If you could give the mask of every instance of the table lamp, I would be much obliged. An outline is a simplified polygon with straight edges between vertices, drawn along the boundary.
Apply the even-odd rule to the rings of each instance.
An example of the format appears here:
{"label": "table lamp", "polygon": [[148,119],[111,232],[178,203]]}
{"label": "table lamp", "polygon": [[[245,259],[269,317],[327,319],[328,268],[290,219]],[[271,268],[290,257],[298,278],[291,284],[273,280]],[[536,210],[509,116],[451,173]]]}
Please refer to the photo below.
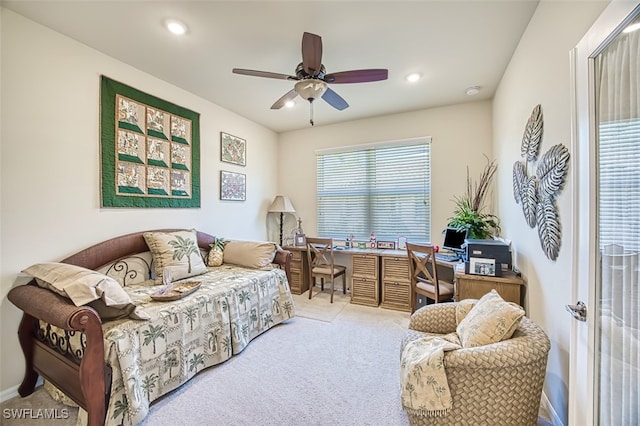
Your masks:
{"label": "table lamp", "polygon": [[290,200],[285,196],[277,195],[274,199],[268,211],[271,212],[280,213],[280,240],[279,242],[282,247],[283,241],[283,217],[284,213],[295,213],[295,210]]}

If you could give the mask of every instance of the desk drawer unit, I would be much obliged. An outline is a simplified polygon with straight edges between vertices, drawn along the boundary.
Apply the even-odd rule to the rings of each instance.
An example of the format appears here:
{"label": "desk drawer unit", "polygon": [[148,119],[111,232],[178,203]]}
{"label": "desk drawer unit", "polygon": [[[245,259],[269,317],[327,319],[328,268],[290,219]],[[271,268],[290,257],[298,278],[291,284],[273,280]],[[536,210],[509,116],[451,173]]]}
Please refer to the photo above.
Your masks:
{"label": "desk drawer unit", "polygon": [[374,255],[359,255],[352,255],[351,303],[371,306],[378,306],[379,302],[379,293],[378,256]]}
{"label": "desk drawer unit", "polygon": [[410,288],[408,259],[405,257],[382,257],[382,294],[381,307],[384,308],[411,312],[410,299]]}
{"label": "desk drawer unit", "polygon": [[290,289],[293,294],[301,294],[308,290],[308,273],[306,270],[306,258],[303,259],[303,255],[306,257],[306,252],[299,250],[292,250],[292,258],[290,264],[290,270],[291,276]]}

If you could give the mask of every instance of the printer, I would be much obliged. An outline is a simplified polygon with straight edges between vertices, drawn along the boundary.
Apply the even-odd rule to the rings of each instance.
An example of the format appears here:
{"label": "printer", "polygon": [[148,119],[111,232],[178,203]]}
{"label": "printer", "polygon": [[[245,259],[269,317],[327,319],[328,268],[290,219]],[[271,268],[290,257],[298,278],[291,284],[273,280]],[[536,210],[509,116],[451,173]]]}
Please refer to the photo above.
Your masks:
{"label": "printer", "polygon": [[[499,276],[500,270],[505,269],[509,270],[512,266],[512,258],[509,244],[499,240],[481,239],[465,239],[465,259],[468,269],[468,263],[470,258],[478,258],[495,259],[496,269],[496,275]],[[497,266],[501,264],[501,268]]]}

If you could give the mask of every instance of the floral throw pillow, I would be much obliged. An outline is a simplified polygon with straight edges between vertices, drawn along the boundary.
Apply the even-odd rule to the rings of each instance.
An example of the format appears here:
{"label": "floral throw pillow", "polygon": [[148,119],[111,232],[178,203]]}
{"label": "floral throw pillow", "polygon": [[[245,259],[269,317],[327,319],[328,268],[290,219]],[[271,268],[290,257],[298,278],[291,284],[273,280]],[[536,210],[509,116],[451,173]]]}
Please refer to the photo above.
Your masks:
{"label": "floral throw pillow", "polygon": [[148,232],[143,235],[152,254],[153,258],[154,267],[156,274],[156,283],[162,283],[164,271],[169,269],[171,276],[171,281],[176,281],[188,277],[199,275],[208,271],[201,256],[200,250],[197,241],[197,234],[195,230],[184,230],[186,231],[164,232]]}
{"label": "floral throw pillow", "polygon": [[521,319],[524,315],[524,310],[516,304],[504,301],[496,291],[492,291],[483,296],[460,322],[456,329],[463,347],[475,347],[499,342],[510,338],[517,328]]}

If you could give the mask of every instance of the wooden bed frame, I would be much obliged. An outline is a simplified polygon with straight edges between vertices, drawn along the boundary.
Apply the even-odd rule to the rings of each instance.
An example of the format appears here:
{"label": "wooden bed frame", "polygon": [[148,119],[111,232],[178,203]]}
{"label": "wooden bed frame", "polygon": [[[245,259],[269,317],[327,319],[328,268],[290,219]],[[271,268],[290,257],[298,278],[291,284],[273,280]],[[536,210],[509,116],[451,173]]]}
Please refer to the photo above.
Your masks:
{"label": "wooden bed frame", "polygon": [[[57,387],[88,413],[88,426],[104,425],[110,393],[111,381],[111,367],[105,363],[102,322],[96,311],[88,306],[77,307],[71,301],[37,285],[34,280],[27,285],[15,287],[8,294],[8,299],[24,312],[19,326],[18,337],[25,359],[25,376],[17,392],[23,397],[33,393],[39,375]],[[172,232],[180,229],[163,229],[133,233],[121,236],[97,244],[60,261],[95,270],[120,259],[150,251],[143,236],[143,232]],[[278,247],[274,262],[284,269],[289,282],[291,253]],[[41,330],[38,319],[67,331],[65,336],[48,336]],[[84,352],[75,352],[69,348],[68,338],[80,332]],[[197,235],[199,247],[208,251],[215,237],[198,231]]]}

